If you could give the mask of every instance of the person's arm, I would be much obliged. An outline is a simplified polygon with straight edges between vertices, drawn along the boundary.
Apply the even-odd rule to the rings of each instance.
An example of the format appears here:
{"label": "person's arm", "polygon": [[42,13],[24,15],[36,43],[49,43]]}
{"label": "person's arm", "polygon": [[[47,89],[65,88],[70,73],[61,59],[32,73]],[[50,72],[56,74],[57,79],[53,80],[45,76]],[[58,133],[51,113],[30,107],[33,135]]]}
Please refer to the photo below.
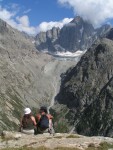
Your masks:
{"label": "person's arm", "polygon": [[38,125],[37,124],[35,118],[36,117],[31,116],[31,118],[33,122],[34,126]]}
{"label": "person's arm", "polygon": [[34,130],[34,134],[37,134],[37,124],[36,120],[34,116],[31,116],[32,122],[33,120]]}
{"label": "person's arm", "polygon": [[40,120],[41,116],[42,115],[38,114],[35,116],[36,121],[37,125]]}
{"label": "person's arm", "polygon": [[50,114],[48,114],[49,116],[48,115],[49,119],[53,119],[53,116]]}

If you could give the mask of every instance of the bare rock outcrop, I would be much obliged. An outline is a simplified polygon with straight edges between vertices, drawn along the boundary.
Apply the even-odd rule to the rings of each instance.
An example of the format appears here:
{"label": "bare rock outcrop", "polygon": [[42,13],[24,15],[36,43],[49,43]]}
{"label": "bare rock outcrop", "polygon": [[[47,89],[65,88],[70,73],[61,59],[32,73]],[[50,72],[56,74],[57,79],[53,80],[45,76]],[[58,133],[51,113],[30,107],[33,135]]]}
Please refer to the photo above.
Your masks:
{"label": "bare rock outcrop", "polygon": [[57,52],[59,51],[63,52],[62,51],[66,52],[65,51],[75,52],[78,50],[85,50],[89,48],[98,38],[102,37],[110,30],[111,26],[109,25],[103,25],[102,27],[95,29],[91,23],[85,20],[84,20],[79,16],[77,16],[70,22],[62,27],[61,29],[57,28],[54,27],[54,28],[46,32],[41,32],[36,36],[35,41],[36,41],[35,44],[38,50],[43,51],[45,50],[50,52],[51,53]]}
{"label": "bare rock outcrop", "polygon": [[[101,143],[105,143],[112,144],[113,146],[113,140],[112,138],[104,137],[89,137],[83,136],[76,134],[71,134],[63,133],[65,134],[57,133],[54,136],[46,133],[45,134],[33,135],[28,135],[16,132],[10,132],[6,131],[4,137],[3,137],[0,138],[0,149],[5,148],[12,148],[29,147],[36,148],[43,147],[47,148],[52,149],[60,147],[69,148],[77,148],[83,150],[84,150],[89,147],[95,147],[93,148],[100,146]],[[9,139],[8,137],[9,135]]]}

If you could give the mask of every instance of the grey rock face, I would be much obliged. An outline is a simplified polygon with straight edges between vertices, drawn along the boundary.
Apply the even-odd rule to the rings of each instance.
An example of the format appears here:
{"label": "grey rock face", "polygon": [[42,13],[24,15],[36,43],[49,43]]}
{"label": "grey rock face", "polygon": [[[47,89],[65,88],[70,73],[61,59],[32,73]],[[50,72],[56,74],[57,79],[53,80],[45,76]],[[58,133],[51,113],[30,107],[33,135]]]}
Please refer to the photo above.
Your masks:
{"label": "grey rock face", "polygon": [[59,28],[55,28],[55,26],[53,29],[46,32],[42,32],[37,35],[35,39],[35,44],[37,49],[39,50],[48,51],[49,48],[51,52],[52,50],[54,52],[55,51],[54,44],[57,44],[57,41],[60,29]]}
{"label": "grey rock face", "polygon": [[111,28],[111,30],[106,34],[106,38],[111,39],[109,40],[113,40],[113,28]]}
{"label": "grey rock face", "polygon": [[[37,110],[41,105],[50,106],[53,104],[54,97],[60,84],[60,75],[61,73],[66,71],[69,67],[76,64],[76,61],[68,61],[68,63],[65,62],[67,61],[60,61],[53,58],[52,56],[38,52],[34,45],[34,39],[30,38],[26,35],[12,28],[6,23],[4,21],[0,20],[0,131],[3,129],[8,130],[12,130],[16,129],[17,130],[20,119],[23,114],[23,109],[26,107],[30,107],[33,111],[33,109]],[[52,34],[48,33],[49,37],[56,32],[53,30]]]}
{"label": "grey rock face", "polygon": [[82,57],[80,61],[78,63],[76,67],[71,70],[70,70],[63,76],[62,77],[62,82],[60,92],[57,96],[56,99],[58,103],[64,105],[64,107],[67,107],[67,113],[65,113],[65,119],[67,119],[69,124],[75,126],[75,131],[81,134],[90,135],[97,135],[112,136],[112,132],[113,112],[113,58],[113,41],[107,39],[103,39],[97,43],[90,48]]}
{"label": "grey rock face", "polygon": [[67,50],[74,51],[81,49],[83,49],[83,50],[87,48],[88,47],[87,45],[89,41],[86,41],[90,39],[88,38],[91,37],[93,32],[94,32],[94,29],[92,25],[87,22],[83,21],[83,19],[79,17],[76,17],[73,21],[63,27],[60,32],[59,39],[59,43],[67,52]]}
{"label": "grey rock face", "polygon": [[96,40],[100,37],[101,37],[106,34],[106,32],[112,27],[109,25],[104,25],[101,27],[97,29],[93,29],[95,28],[89,22],[85,21],[80,17],[79,16],[75,18],[72,21],[66,25],[61,29],[57,28],[53,28],[53,29],[46,32],[42,32],[37,35],[35,39],[36,41],[36,43],[35,43],[38,50],[43,51],[45,50],[50,52],[63,51],[69,51],[74,52],[78,50],[85,50],[89,48],[95,41]]}

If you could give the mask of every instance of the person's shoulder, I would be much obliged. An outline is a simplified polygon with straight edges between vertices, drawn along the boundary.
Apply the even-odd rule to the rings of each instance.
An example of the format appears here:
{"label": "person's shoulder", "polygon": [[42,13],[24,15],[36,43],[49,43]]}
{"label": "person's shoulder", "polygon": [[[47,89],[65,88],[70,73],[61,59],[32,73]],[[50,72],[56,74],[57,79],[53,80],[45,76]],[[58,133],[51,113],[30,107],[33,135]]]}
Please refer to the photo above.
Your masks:
{"label": "person's shoulder", "polygon": [[50,114],[47,114],[48,118],[51,119],[54,117]]}
{"label": "person's shoulder", "polygon": [[35,118],[32,114],[31,117],[31,119],[34,119]]}

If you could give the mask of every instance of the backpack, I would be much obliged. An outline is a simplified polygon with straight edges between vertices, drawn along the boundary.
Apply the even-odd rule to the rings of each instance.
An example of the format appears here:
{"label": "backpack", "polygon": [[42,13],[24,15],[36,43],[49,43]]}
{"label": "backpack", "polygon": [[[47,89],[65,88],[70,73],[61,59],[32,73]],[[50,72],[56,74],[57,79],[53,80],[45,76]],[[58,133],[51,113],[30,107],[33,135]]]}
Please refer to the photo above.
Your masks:
{"label": "backpack", "polygon": [[44,115],[41,115],[40,122],[39,120],[38,126],[40,129],[45,130],[48,128],[49,128],[49,120],[46,114],[42,114]]}

